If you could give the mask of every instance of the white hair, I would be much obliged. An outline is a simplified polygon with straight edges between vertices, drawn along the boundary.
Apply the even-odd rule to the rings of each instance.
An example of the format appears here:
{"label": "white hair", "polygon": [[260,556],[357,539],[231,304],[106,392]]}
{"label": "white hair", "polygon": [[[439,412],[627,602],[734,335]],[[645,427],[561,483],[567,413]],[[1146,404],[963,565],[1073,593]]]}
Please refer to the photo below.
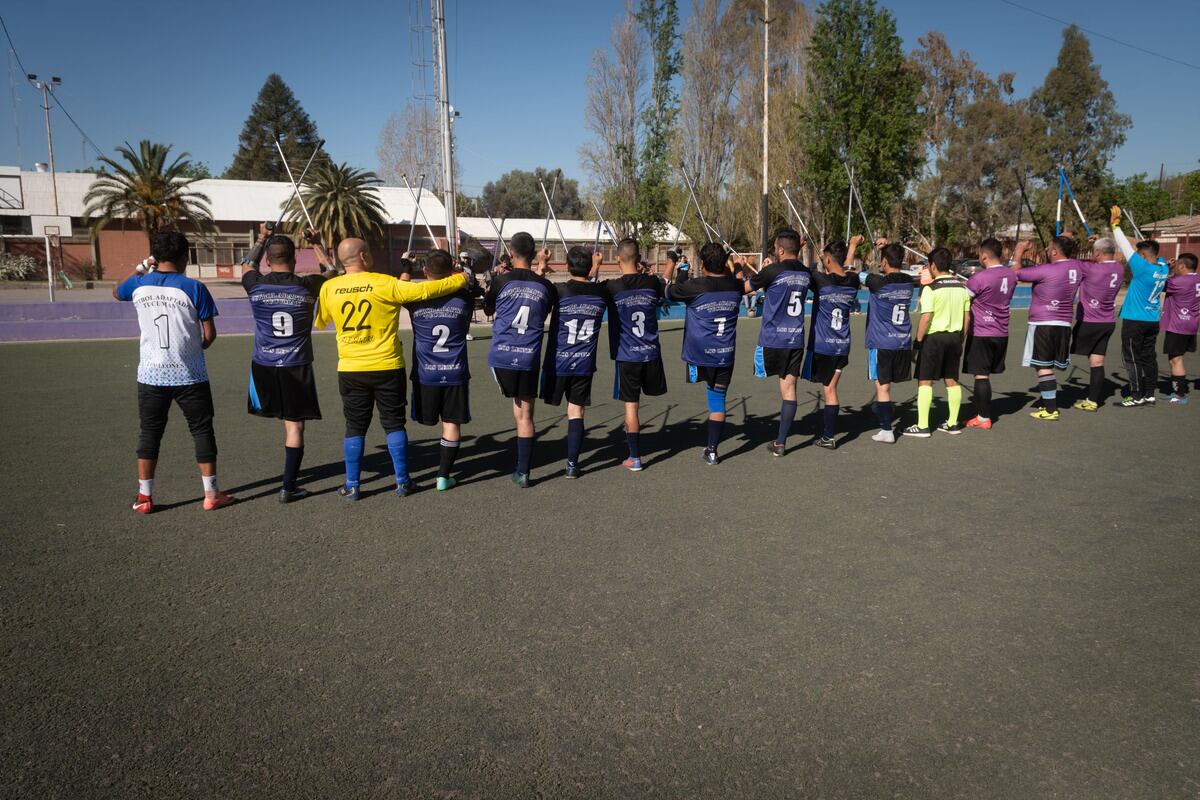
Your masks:
{"label": "white hair", "polygon": [[1106,253],[1114,253],[1118,250],[1116,244],[1113,238],[1109,237],[1104,237],[1096,240],[1093,246],[1094,251]]}

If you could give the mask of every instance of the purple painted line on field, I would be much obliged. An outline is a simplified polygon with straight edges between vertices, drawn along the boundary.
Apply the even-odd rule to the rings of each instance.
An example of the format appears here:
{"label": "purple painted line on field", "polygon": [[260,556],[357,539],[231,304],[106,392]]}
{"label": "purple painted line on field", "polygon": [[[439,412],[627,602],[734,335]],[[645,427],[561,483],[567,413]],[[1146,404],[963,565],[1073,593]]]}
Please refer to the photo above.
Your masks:
{"label": "purple painted line on field", "polygon": [[[0,342],[137,338],[139,334],[136,313],[131,303],[113,302],[104,303],[92,302],[50,304],[42,303],[0,305]],[[225,299],[216,301],[218,309],[218,330],[222,333],[254,333],[254,322],[247,299]]]}

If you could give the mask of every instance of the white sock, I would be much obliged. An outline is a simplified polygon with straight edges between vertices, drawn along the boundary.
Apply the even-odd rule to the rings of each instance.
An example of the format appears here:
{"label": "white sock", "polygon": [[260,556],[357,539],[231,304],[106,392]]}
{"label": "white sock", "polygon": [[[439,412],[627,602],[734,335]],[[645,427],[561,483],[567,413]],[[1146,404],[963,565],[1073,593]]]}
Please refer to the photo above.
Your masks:
{"label": "white sock", "polygon": [[139,494],[146,497],[150,497],[152,494],[154,480],[152,479],[145,480],[139,479],[138,482],[139,490]]}
{"label": "white sock", "polygon": [[214,492],[218,491],[217,477],[215,474],[211,476],[202,476],[203,487],[205,492]]}

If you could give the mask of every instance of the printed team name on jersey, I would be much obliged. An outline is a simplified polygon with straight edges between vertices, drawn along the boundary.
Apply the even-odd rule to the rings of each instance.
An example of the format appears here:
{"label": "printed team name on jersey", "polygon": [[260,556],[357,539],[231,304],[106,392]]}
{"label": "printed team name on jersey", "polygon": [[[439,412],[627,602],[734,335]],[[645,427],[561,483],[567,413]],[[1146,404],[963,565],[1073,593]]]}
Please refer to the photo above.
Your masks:
{"label": "printed team name on jersey", "polygon": [[157,308],[167,308],[187,311],[191,311],[194,307],[189,299],[176,297],[166,294],[151,293],[154,287],[145,287],[138,289],[134,296],[133,301],[135,307],[148,309]]}
{"label": "printed team name on jersey", "polygon": [[543,302],[547,300],[545,290],[542,286],[522,286],[516,283],[509,283],[500,290],[498,297],[507,300],[527,300]]}

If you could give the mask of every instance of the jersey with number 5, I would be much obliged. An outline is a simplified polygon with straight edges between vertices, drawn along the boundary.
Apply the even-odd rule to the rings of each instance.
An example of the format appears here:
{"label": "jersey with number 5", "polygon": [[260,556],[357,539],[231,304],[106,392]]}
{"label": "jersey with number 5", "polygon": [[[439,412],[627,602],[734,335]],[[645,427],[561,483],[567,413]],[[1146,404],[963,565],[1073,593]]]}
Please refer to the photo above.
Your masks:
{"label": "jersey with number 5", "polygon": [[1010,328],[1011,305],[1015,288],[1018,282],[1017,271],[1007,266],[998,265],[976,271],[966,282],[966,287],[971,299],[971,335],[979,337],[1008,337]]}
{"label": "jersey with number 5", "polygon": [[843,275],[824,273],[814,273],[814,283],[816,287],[812,313],[811,352],[823,355],[848,355],[851,347],[850,316],[857,304],[857,295],[860,283],[858,273],[848,272]]}
{"label": "jersey with number 5", "polygon": [[789,259],[768,266],[750,278],[751,288],[764,291],[762,321],[758,343],[760,347],[776,349],[800,349],[804,348],[805,322],[805,304],[812,278],[810,270],[799,260]]}
{"label": "jersey with number 5", "polygon": [[868,305],[868,319],[866,333],[866,345],[869,350],[907,350],[911,348],[912,328],[910,312],[913,296],[913,278],[901,272],[868,275],[867,284],[870,294]]}
{"label": "jersey with number 5", "polygon": [[671,287],[668,291],[668,299],[683,301],[687,306],[681,358],[687,363],[700,367],[731,367],[734,363],[736,344],[736,327],[745,283],[729,275],[719,276],[705,275]]}
{"label": "jersey with number 5", "polygon": [[317,296],[325,277],[320,275],[299,276],[291,272],[272,272],[264,274],[255,269],[243,274],[242,283],[247,292],[255,324],[253,362],[264,366],[287,367],[311,364],[313,360],[311,338],[313,319]]}
{"label": "jersey with number 5", "polygon": [[484,300],[485,313],[494,314],[492,342],[489,351],[488,363],[490,368],[523,371],[535,370],[539,365],[545,323],[556,303],[557,295],[553,286],[548,280],[528,269],[519,268],[495,277]]}
{"label": "jersey with number 5", "polygon": [[657,311],[660,301],[664,295],[664,284],[659,277],[639,273],[634,275],[624,275],[607,281],[605,285],[613,299],[614,314],[610,320],[610,330],[615,360],[625,362],[648,362],[661,358]]}
{"label": "jersey with number 5", "polygon": [[464,290],[451,295],[406,306],[410,314],[413,332],[414,379],[425,386],[454,386],[468,383],[470,376],[466,347],[466,339],[474,307],[475,297],[470,291]]}
{"label": "jersey with number 5", "polygon": [[558,305],[552,316],[544,366],[548,372],[558,376],[591,376],[596,370],[597,350],[603,319],[612,299],[604,285],[587,281],[573,280],[557,285]]}

